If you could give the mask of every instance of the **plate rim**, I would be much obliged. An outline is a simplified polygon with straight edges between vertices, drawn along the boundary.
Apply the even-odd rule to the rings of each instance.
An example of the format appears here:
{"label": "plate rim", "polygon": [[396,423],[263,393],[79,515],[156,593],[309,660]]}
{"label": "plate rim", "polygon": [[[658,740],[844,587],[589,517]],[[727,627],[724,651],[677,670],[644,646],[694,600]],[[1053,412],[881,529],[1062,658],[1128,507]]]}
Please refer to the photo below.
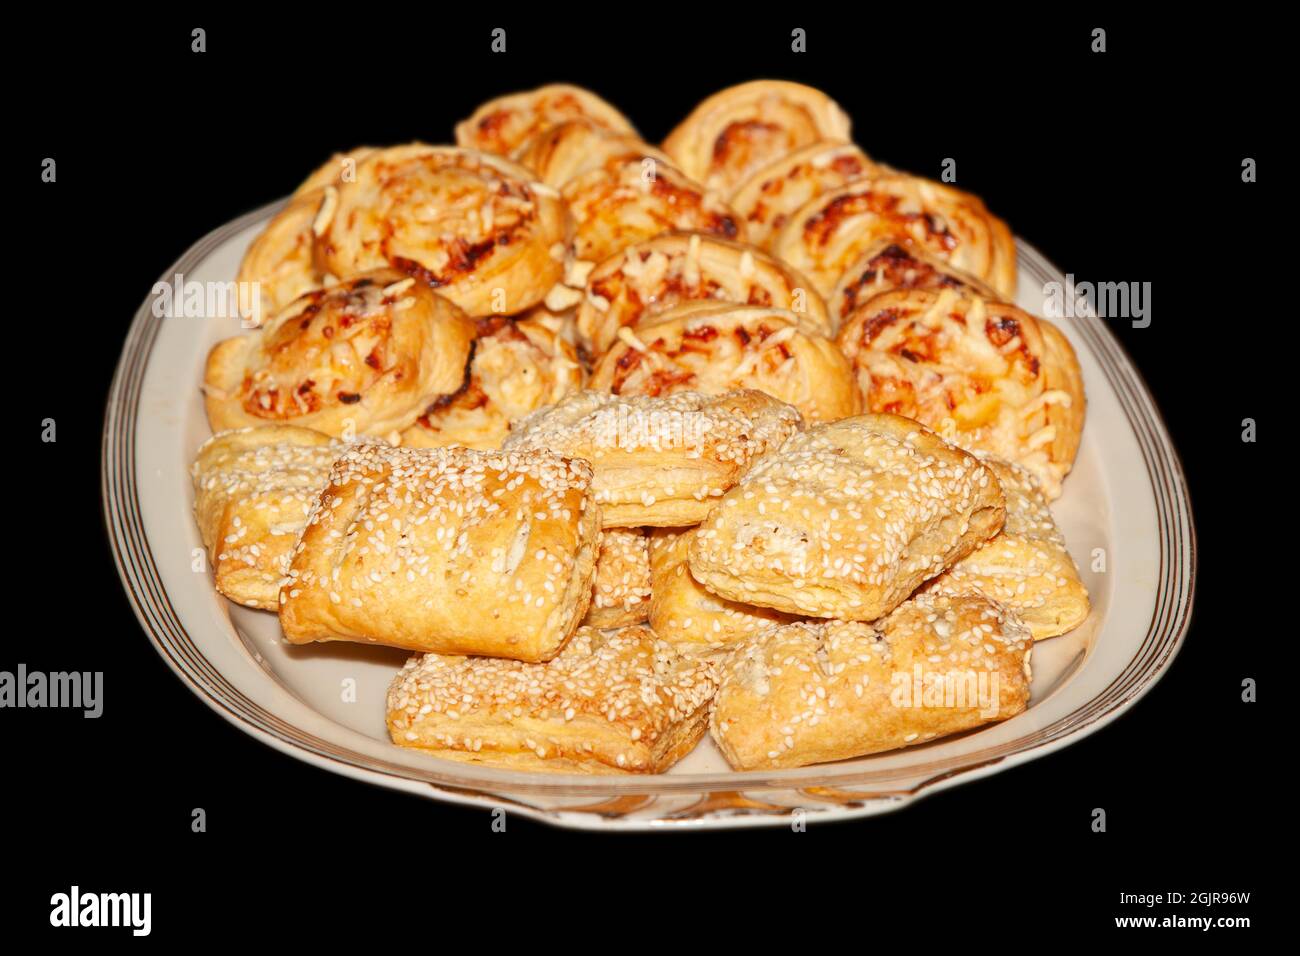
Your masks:
{"label": "plate rim", "polygon": [[[594,778],[584,787],[566,783],[502,784],[504,792],[486,791],[481,781],[458,781],[455,772],[430,770],[415,778],[410,768],[385,762],[321,739],[267,711],[230,684],[190,638],[157,574],[142,520],[137,484],[135,433],[143,381],[162,319],[152,313],[152,295],[146,295],[128,330],[106,400],[101,447],[101,501],[110,550],[133,613],[155,649],[182,683],[227,721],[272,748],[313,765],[363,781],[463,805],[505,809],[542,822],[585,829],[706,828],[789,824],[792,806],[757,801],[745,794],[798,790],[789,780],[738,774],[735,791],[708,790],[684,781],[677,787],[660,778],[637,794],[635,784],[610,789],[611,779]],[[925,796],[1053,752],[1110,723],[1134,705],[1163,677],[1181,648],[1190,625],[1196,585],[1197,549],[1190,494],[1182,463],[1143,376],[1107,325],[1089,310],[1070,317],[1070,327],[1095,358],[1131,427],[1150,480],[1158,541],[1160,577],[1148,632],[1111,684],[1055,722],[1009,743],[905,770],[921,778],[905,788],[809,793],[808,819],[849,819],[897,809]],[[214,229],[192,244],[161,276],[160,283],[187,272],[222,243],[283,207],[286,198],[254,209]],[[1047,283],[1063,275],[1041,253],[1017,236],[1018,259],[1026,272]],[[545,807],[526,802],[525,796],[585,792],[598,797],[605,796],[589,806]],[[654,807],[661,797],[698,795],[697,803],[661,816]],[[869,782],[872,771],[834,781],[839,787]]]}

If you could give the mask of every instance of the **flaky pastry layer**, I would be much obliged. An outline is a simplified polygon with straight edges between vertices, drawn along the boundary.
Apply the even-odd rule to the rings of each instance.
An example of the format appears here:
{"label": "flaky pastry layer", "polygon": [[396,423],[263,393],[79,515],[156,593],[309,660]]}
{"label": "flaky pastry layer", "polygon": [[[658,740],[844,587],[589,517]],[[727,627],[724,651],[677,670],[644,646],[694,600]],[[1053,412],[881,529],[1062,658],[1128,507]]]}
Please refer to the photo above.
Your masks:
{"label": "flaky pastry layer", "polygon": [[719,665],[720,683],[709,723],[713,738],[733,768],[743,770],[795,767],[877,753],[917,744],[1016,715],[1027,708],[1032,638],[1013,612],[980,596],[918,595],[875,624],[837,621],[795,623],[770,629],[740,646]]}
{"label": "flaky pastry layer", "polygon": [[554,659],[544,664],[431,654],[411,659],[393,681],[388,694],[387,723],[393,743],[445,758],[513,769],[590,773],[662,773],[693,748],[706,729],[708,706],[716,687],[711,663],[684,657],[643,626],[606,631],[583,626]]}
{"label": "flaky pastry layer", "polygon": [[897,416],[869,415],[816,426],[793,436],[775,452],[759,460],[715,506],[693,537],[688,558],[692,575],[709,590],[728,599],[803,615],[864,621],[877,619],[896,607],[923,582],[947,569],[1000,530],[1005,514],[1003,494],[993,473],[975,457],[945,442],[915,422]]}
{"label": "flaky pastry layer", "polygon": [[339,640],[378,643],[415,650],[489,655],[536,661],[552,658],[582,620],[591,597],[601,515],[591,491],[591,468],[586,462],[545,452],[482,452],[462,448],[410,449],[368,443],[351,446],[332,467],[328,483],[316,501],[280,591],[280,620],[286,639],[293,643]]}

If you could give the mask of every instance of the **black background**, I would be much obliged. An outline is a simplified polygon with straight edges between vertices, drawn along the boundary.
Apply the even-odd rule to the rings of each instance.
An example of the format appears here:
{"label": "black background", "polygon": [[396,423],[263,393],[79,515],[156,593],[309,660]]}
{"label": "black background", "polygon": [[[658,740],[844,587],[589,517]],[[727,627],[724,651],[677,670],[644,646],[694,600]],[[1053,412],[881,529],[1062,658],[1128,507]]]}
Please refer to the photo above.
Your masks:
{"label": "black background", "polygon": [[[241,936],[269,919],[289,938],[410,933],[436,947],[445,926],[490,943],[509,930],[546,942],[602,938],[607,919],[644,936],[690,928],[704,941],[785,923],[833,933],[837,922],[869,920],[921,942],[1010,940],[1042,923],[1074,935],[1112,928],[1120,891],[1252,890],[1252,904],[1211,911],[1265,922],[1267,858],[1281,854],[1282,819],[1274,813],[1277,681],[1266,680],[1293,634],[1275,631],[1276,586],[1278,525],[1295,520],[1261,453],[1278,434],[1264,406],[1281,340],[1259,329],[1287,324],[1295,307],[1263,281],[1284,274],[1261,239],[1295,208],[1269,152],[1283,112],[1267,28],[1198,21],[1139,25],[1112,14],[960,22],[937,10],[815,18],[732,6],[717,21],[649,5],[531,20],[501,11],[474,21],[363,7],[280,28],[256,18],[192,14],[149,25],[48,23],[12,38],[43,70],[11,80],[9,174],[25,208],[11,212],[32,297],[10,298],[7,319],[22,381],[13,394],[23,466],[9,468],[10,512],[25,531],[5,557],[14,617],[0,651],[0,669],[103,670],[106,712],[98,721],[59,711],[2,711],[8,871],[19,878],[0,900],[9,925],[48,929],[49,895],[69,888],[152,891],[154,938]],[[789,830],[638,836],[574,834],[511,817],[506,834],[492,833],[486,812],[442,805],[336,777],[268,749],[221,720],[169,673],[130,613],[104,539],[98,483],[103,400],[131,317],[151,285],[193,241],[244,211],[284,195],[333,151],[363,144],[450,140],[452,124],[492,95],[560,80],[588,85],[620,107],[655,142],[702,97],[728,84],[768,76],[820,85],[853,116],[856,140],[877,160],[937,179],[943,158],[956,157],[958,178],[1060,267],[1082,280],[1152,282],[1151,328],[1111,324],[1150,384],[1188,469],[1199,538],[1197,610],[1185,647],[1163,680],[1122,719],[1062,751],[872,820]],[[1241,703],[1243,678],[1261,680],[1262,703]],[[1239,440],[1244,417],[1260,420],[1260,445]],[[808,53],[790,53],[791,28],[808,29]],[[39,443],[39,421],[57,419],[58,443]],[[1242,184],[1241,160],[1257,158],[1261,182]],[[40,183],[40,160],[57,158],[58,183]],[[1107,28],[1108,52],[1090,53],[1092,27]],[[507,29],[508,53],[488,51],[494,26]],[[190,52],[192,27],[207,29],[207,53]],[[207,810],[208,832],[190,832],[192,808]],[[1108,833],[1090,831],[1094,807],[1107,809]]]}

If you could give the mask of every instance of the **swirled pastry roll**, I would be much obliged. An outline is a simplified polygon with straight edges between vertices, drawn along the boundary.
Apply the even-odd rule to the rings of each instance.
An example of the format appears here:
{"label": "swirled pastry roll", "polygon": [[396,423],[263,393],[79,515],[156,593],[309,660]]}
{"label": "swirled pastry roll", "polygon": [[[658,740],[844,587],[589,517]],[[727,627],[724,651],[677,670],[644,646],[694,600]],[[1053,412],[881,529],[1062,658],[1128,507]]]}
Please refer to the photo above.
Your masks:
{"label": "swirled pastry roll", "polygon": [[702,302],[684,303],[656,317],[652,323],[619,330],[619,340],[602,357],[593,370],[588,387],[621,395],[670,395],[686,389],[715,395],[737,388],[755,388],[792,405],[810,422],[833,420],[857,413],[859,404],[847,362],[834,343],[802,325],[801,317],[785,309]]}
{"label": "swirled pastry roll", "polygon": [[771,609],[727,600],[709,592],[692,577],[688,564],[688,553],[694,530],[656,529],[650,536],[651,594],[649,604],[649,624],[660,638],[676,645],[709,650],[734,645],[775,624],[789,623],[794,617]]}
{"label": "swirled pastry roll", "polygon": [[474,316],[518,313],[541,301],[562,275],[567,222],[557,191],[534,180],[530,171],[500,157],[471,150],[414,144],[376,150],[357,165],[355,181],[340,183],[334,207],[322,210],[316,224],[318,256],[328,271],[343,278],[370,269],[389,267],[419,279]]}
{"label": "swirled pastry roll", "polygon": [[705,99],[664,141],[663,148],[686,174],[714,189],[728,191],[767,164],[796,149],[819,140],[849,140],[852,122],[838,105],[818,89],[791,82],[760,80],[729,87]]}
{"label": "swirled pastry roll", "polygon": [[601,263],[588,276],[583,300],[578,306],[576,320],[581,343],[592,354],[600,355],[617,340],[619,328],[653,321],[654,316],[684,301],[710,300],[790,309],[799,314],[803,325],[830,337],[835,331],[823,301],[808,281],[778,260],[745,244],[694,233],[669,233],[634,244]]}
{"label": "swirled pastry roll", "polygon": [[533,90],[506,95],[484,103],[467,119],[457,124],[455,131],[457,145],[509,157],[532,136],[567,121],[582,120],[601,127],[635,136],[636,132],[629,120],[613,106],[590,91],[568,84],[552,84]]}
{"label": "swirled pastry roll", "polygon": [[997,301],[999,295],[982,281],[956,269],[943,260],[917,248],[886,239],[870,246],[856,262],[846,270],[827,301],[837,323],[875,295],[896,289],[953,289]]}
{"label": "swirled pastry roll", "polygon": [[642,623],[647,619],[651,590],[648,538],[642,529],[608,528],[601,533],[592,600],[583,624],[595,627],[610,628]]}
{"label": "swirled pastry roll", "polygon": [[213,430],[279,423],[309,427],[333,436],[386,435],[409,426],[436,397],[460,388],[475,326],[459,309],[421,284],[392,271],[375,271],[333,287],[305,293],[256,332],[219,342],[207,359],[204,384],[206,413]]}
{"label": "swirled pastry roll", "polygon": [[1054,326],[1011,305],[946,290],[896,290],[871,298],[847,318],[837,341],[855,369],[856,379],[866,410],[899,414],[919,421],[962,447],[985,451],[1025,466],[1039,478],[1049,499],[1055,499],[1078,451],[1086,407],[1081,372],[1071,345]]}
{"label": "swirled pastry roll", "polygon": [[860,179],[883,171],[856,145],[844,142],[818,141],[796,150],[757,170],[737,187],[729,201],[743,219],[749,241],[766,249],[791,215],[801,207],[824,193]]}
{"label": "swirled pastry roll", "polygon": [[731,766],[738,770],[785,768],[846,759],[913,745],[1008,718],[1024,711],[1028,703],[1032,640],[1013,612],[980,596],[955,597],[920,595],[875,624],[835,621],[792,624],[771,629],[738,648],[719,667],[720,683],[710,721],[711,734]]}
{"label": "swirled pastry roll", "polygon": [[698,232],[733,239],[743,239],[743,227],[738,217],[716,192],[704,188],[673,167],[644,152],[621,155],[568,181],[561,192],[575,224],[572,247],[574,259],[598,264],[636,242],[673,230]]}
{"label": "swirled pastry roll", "polygon": [[319,287],[336,278],[327,274],[315,258],[316,227],[322,210],[328,210],[337,200],[336,188],[342,176],[355,171],[355,163],[374,150],[368,147],[361,147],[344,154],[337,154],[312,173],[297,189],[284,209],[275,215],[263,231],[250,245],[241,263],[237,278],[240,288],[240,313],[253,327],[258,325],[305,292]]}
{"label": "swirled pastry roll", "polygon": [[332,466],[329,481],[315,502],[279,593],[280,624],[288,642],[354,641],[449,654],[475,654],[538,661],[552,658],[584,617],[591,597],[600,522],[587,463],[544,452],[483,452],[459,448],[409,449],[365,442],[350,447]]}
{"label": "swirled pastry roll", "polygon": [[1006,521],[1000,533],[926,585],[924,591],[952,596],[977,592],[1013,610],[1039,641],[1074,630],[1087,616],[1090,608],[1088,595],[1036,478],[1021,466],[982,454],[980,459],[996,474],[1006,499]]}
{"label": "swirled pastry roll", "polygon": [[993,472],[975,458],[912,421],[893,415],[866,415],[810,428],[789,438],[778,451],[761,458],[715,506],[693,537],[689,553],[690,573],[709,590],[731,600],[771,607],[788,613],[871,622],[894,609],[925,581],[943,572],[1001,530],[1005,515],[1004,498]]}
{"label": "swirled pastry roll", "polygon": [[509,769],[577,773],[662,773],[691,751],[706,731],[709,703],[716,688],[712,663],[684,657],[645,627],[637,626],[608,631],[583,626],[553,660],[544,664],[431,654],[411,658],[389,687],[386,722],[393,742],[443,758]]}
{"label": "swirled pastry roll", "polygon": [[473,343],[463,382],[458,390],[438,397],[401,436],[401,445],[415,447],[434,447],[457,445],[481,449],[498,448],[514,422],[543,406],[552,404],[583,385],[584,375],[574,347],[540,318],[513,320],[502,315],[478,320],[478,336]]}
{"label": "swirled pastry roll", "polygon": [[517,424],[502,446],[511,450],[544,449],[592,463],[594,496],[602,511],[604,527],[680,527],[698,523],[709,510],[713,499],[731,487],[758,456],[779,445],[803,424],[797,410],[757,391],[736,391],[715,397],[689,392],[663,397],[622,397],[588,391],[573,393],[555,406],[540,410]]}
{"label": "swirled pastry roll", "polygon": [[323,193],[318,190],[293,199],[273,218],[249,246],[241,262],[237,276],[240,315],[249,327],[261,326],[266,319],[304,293],[322,285],[325,277],[315,262],[313,224],[322,205]]}
{"label": "swirled pastry roll", "polygon": [[275,611],[281,582],[287,572],[290,556],[318,493],[326,483],[332,463],[344,452],[346,445],[319,432],[294,426],[275,425],[221,432],[201,445],[191,470],[195,493],[194,514],[214,572],[216,590],[235,602],[252,607]]}
{"label": "swirled pastry roll", "polygon": [[1005,299],[1015,295],[1015,253],[1010,234],[977,198],[948,186],[900,173],[887,173],[854,182],[820,195],[793,213],[772,242],[772,252],[809,277],[822,295],[829,296],[842,276],[871,246],[883,239],[915,246],[988,283]]}
{"label": "swirled pastry roll", "polygon": [[526,141],[513,156],[516,161],[534,172],[539,180],[558,189],[577,176],[602,166],[612,160],[631,155],[654,159],[671,166],[671,160],[661,151],[643,142],[635,135],[606,128],[586,120],[574,120],[542,130]]}

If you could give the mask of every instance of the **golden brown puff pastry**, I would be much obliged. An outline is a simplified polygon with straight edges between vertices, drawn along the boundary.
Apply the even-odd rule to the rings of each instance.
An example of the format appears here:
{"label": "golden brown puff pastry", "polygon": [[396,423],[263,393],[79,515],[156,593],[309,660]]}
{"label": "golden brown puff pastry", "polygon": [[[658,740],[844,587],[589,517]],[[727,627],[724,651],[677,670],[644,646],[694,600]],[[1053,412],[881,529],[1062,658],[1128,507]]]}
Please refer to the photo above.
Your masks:
{"label": "golden brown puff pastry", "polygon": [[759,169],[738,186],[730,198],[731,204],[743,219],[749,241],[766,249],[790,216],[805,204],[826,192],[867,176],[880,173],[883,169],[872,162],[862,150],[851,142],[819,141],[796,150]]}
{"label": "golden brown puff pastry", "polygon": [[481,449],[499,448],[512,423],[539,408],[557,402],[567,394],[582,388],[585,376],[574,347],[540,317],[516,320],[501,315],[477,320],[478,336],[473,343],[463,382],[458,390],[438,397],[401,436],[401,445],[416,447],[435,447],[457,445]]}
{"label": "golden brown puff pastry", "polygon": [[437,653],[468,653],[535,661],[552,658],[584,617],[591,597],[600,522],[599,509],[593,501],[590,465],[546,452],[484,452],[460,448],[406,449],[375,443],[354,444],[336,461],[305,526],[280,591],[280,624],[290,643],[337,640],[375,643]]}
{"label": "golden brown puff pastry", "polygon": [[552,84],[528,91],[501,96],[483,104],[467,119],[457,124],[455,131],[457,145],[509,157],[530,138],[547,129],[568,121],[581,120],[615,131],[636,135],[631,122],[613,106],[590,91],[568,84]]}
{"label": "golden brown puff pastry", "polygon": [[593,354],[602,354],[616,341],[619,327],[654,321],[654,316],[684,301],[709,300],[783,308],[799,313],[804,326],[831,337],[835,331],[824,302],[808,281],[768,254],[745,244],[696,233],[668,233],[634,244],[601,263],[588,275],[584,297],[577,310],[577,327],[583,347]]}
{"label": "golden brown puff pastry", "polygon": [[674,167],[643,151],[619,156],[568,181],[561,191],[574,223],[572,250],[575,259],[596,264],[641,240],[672,230],[690,231],[743,240],[743,224],[719,194],[696,183]]}
{"label": "golden brown puff pastry", "polygon": [[660,638],[679,646],[704,649],[720,648],[735,644],[774,624],[789,623],[797,618],[768,608],[734,602],[712,594],[695,581],[688,568],[688,550],[695,530],[655,529],[650,536],[651,594],[649,604],[649,624]]}
{"label": "golden brown puff pastry", "polygon": [[793,213],[772,242],[772,252],[808,276],[824,297],[831,294],[840,278],[868,248],[883,239],[917,246],[991,285],[1003,298],[1015,295],[1015,248],[1000,249],[1010,241],[1010,233],[993,225],[996,221],[977,198],[945,185],[894,171],[856,181],[818,196]]}
{"label": "golden brown puff pastry", "polygon": [[797,410],[762,393],[746,389],[712,397],[689,391],[665,397],[621,397],[589,391],[574,393],[556,405],[537,412],[518,423],[504,443],[506,449],[544,449],[590,462],[594,470],[595,501],[601,506],[604,527],[679,527],[697,524],[709,510],[713,500],[733,485],[754,459],[783,442],[803,424]]}
{"label": "golden brown puff pastry", "polygon": [[531,172],[503,158],[467,149],[416,144],[376,150],[357,165],[355,181],[340,183],[333,208],[323,208],[316,224],[318,257],[326,270],[343,278],[373,268],[392,267],[424,282],[474,316],[518,313],[541,301],[563,274],[567,220],[558,192],[534,180]]}
{"label": "golden brown puff pastry", "polygon": [[1036,641],[1064,634],[1082,623],[1089,613],[1089,598],[1037,479],[1029,471],[1013,463],[983,454],[979,456],[997,477],[1006,499],[1006,519],[1002,532],[924,586],[925,592],[952,595],[977,592],[1013,610],[1029,629]]}
{"label": "golden brown puff pastry", "polygon": [[945,288],[941,290],[896,290],[871,298],[847,318],[837,341],[853,367],[866,410],[893,413],[916,419],[962,447],[986,451],[1025,466],[1039,478],[1049,499],[1057,498],[1079,447],[1086,405],[1080,369],[1071,345],[1053,325],[1010,305]]}
{"label": "golden brown puff pastry", "polygon": [[280,583],[287,572],[290,556],[316,497],[326,483],[332,463],[342,454],[347,445],[314,430],[286,425],[275,425],[221,432],[206,441],[199,449],[191,470],[195,493],[194,514],[214,571],[216,590],[242,605],[270,610],[277,609]]}
{"label": "golden brown puff pastry", "polygon": [[435,397],[459,389],[475,331],[474,323],[449,301],[417,282],[392,271],[382,270],[358,276],[333,287],[307,292],[255,332],[219,342],[208,355],[204,384],[206,412],[213,430],[279,423],[310,427],[334,436],[386,435],[410,426]]}
{"label": "golden brown puff pastry", "polygon": [[509,769],[579,773],[661,773],[692,750],[706,730],[709,702],[716,688],[712,663],[684,657],[645,627],[635,626],[609,631],[583,626],[552,661],[545,664],[432,654],[411,658],[394,680],[388,692],[387,722],[392,742],[444,758]]}
{"label": "golden brown puff pastry", "polygon": [[992,471],[973,456],[949,444],[915,422],[893,415],[867,415],[813,427],[788,439],[779,450],[760,459],[715,506],[692,539],[689,555],[691,573],[704,587],[725,598],[810,616],[869,622],[891,611],[922,584],[971,552],[1001,530],[1005,513],[1003,494]]}
{"label": "golden brown puff pastry", "polygon": [[710,187],[728,191],[767,164],[796,149],[819,140],[850,140],[851,124],[849,118],[835,102],[819,90],[792,82],[760,80],[729,87],[705,99],[664,141],[663,148],[686,174]]}
{"label": "golden brown puff pastry", "polygon": [[914,745],[1013,716],[1025,710],[1030,693],[1031,636],[1014,613],[980,596],[955,597],[918,595],[875,624],[835,621],[791,624],[770,629],[738,648],[719,665],[719,687],[709,723],[713,738],[732,767],[738,770],[785,768],[846,759]]}
{"label": "golden brown puff pastry", "polygon": [[525,142],[514,154],[515,161],[533,171],[539,180],[558,189],[581,174],[600,167],[611,160],[633,154],[656,159],[670,166],[672,161],[662,152],[631,134],[606,128],[587,120],[573,120],[542,130]]}
{"label": "golden brown puff pastry", "polygon": [[608,528],[601,533],[592,600],[583,624],[595,627],[608,628],[642,623],[647,620],[651,591],[648,537],[642,529]]}
{"label": "golden brown puff pastry", "polygon": [[737,388],[757,389],[792,405],[810,422],[833,420],[857,413],[860,406],[847,360],[829,339],[803,327],[800,317],[787,310],[764,307],[688,301],[654,318],[653,323],[619,330],[619,341],[603,355],[593,370],[588,387],[621,395],[669,395],[686,389],[715,395]]}
{"label": "golden brown puff pastry", "polygon": [[943,260],[912,246],[904,245],[890,239],[885,239],[871,245],[843,275],[828,300],[837,323],[875,295],[895,289],[952,289],[970,292],[989,299],[999,299],[999,295],[983,281],[954,268]]}
{"label": "golden brown puff pastry", "polygon": [[[337,200],[336,188],[345,170],[355,171],[355,163],[374,150],[369,147],[361,147],[344,154],[337,154],[310,175],[297,189],[283,210],[277,213],[246,251],[237,276],[241,295],[240,312],[254,326],[258,325],[305,292],[327,283],[333,279],[322,268],[315,255],[315,237],[322,209],[328,210]],[[251,287],[258,291],[256,299],[243,291]]]}
{"label": "golden brown puff pastry", "polygon": [[304,293],[322,285],[325,277],[315,261],[313,224],[321,207],[324,194],[320,189],[300,196],[296,196],[274,217],[247,248],[236,277],[240,292],[239,312],[249,328],[260,326],[271,316]]}

